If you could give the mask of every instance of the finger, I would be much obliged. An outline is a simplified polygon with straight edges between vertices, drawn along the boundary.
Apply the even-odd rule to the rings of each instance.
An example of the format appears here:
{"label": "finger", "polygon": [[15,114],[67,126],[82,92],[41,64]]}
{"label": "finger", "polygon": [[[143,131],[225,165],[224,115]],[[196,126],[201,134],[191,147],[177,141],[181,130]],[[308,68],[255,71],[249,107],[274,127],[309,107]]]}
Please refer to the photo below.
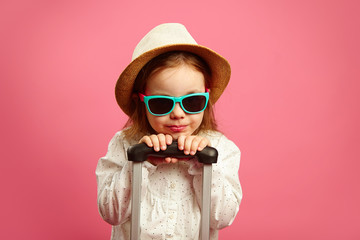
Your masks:
{"label": "finger", "polygon": [[157,135],[151,135],[150,138],[152,142],[154,150],[156,151],[160,151],[160,146],[159,139]]}
{"label": "finger", "polygon": [[210,141],[206,138],[202,138],[202,139],[199,144],[198,149],[198,151],[202,151],[205,147],[210,146]]}
{"label": "finger", "polygon": [[163,134],[159,134],[157,135],[159,142],[159,143],[161,150],[164,150],[162,151],[166,150],[167,147],[165,135]]}
{"label": "finger", "polygon": [[202,140],[202,137],[198,136],[194,137],[191,143],[190,150],[190,155],[195,155],[197,150],[198,150],[199,145]]}
{"label": "finger", "polygon": [[165,136],[167,146],[168,145],[170,145],[173,141],[173,139],[171,135],[167,134]]}
{"label": "finger", "polygon": [[180,150],[184,150],[184,145],[186,136],[181,135],[181,137],[180,135],[177,141],[178,141],[178,149]]}
{"label": "finger", "polygon": [[187,137],[186,138],[184,144],[184,153],[185,155],[189,155],[191,150],[191,146],[194,138],[196,137],[192,136],[189,136]]}
{"label": "finger", "polygon": [[139,142],[140,143],[144,143],[149,147],[153,147],[152,141],[151,140],[149,136],[145,136],[141,138]]}

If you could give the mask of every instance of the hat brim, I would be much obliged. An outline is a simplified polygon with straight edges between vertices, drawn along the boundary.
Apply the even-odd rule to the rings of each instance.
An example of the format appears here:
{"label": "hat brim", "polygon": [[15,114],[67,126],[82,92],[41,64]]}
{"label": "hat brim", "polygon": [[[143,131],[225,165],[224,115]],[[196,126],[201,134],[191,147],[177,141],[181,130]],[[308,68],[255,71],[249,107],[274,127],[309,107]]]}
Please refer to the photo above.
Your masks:
{"label": "hat brim", "polygon": [[117,102],[126,115],[130,115],[132,111],[130,110],[133,86],[136,78],[141,69],[152,59],[161,54],[172,51],[186,51],[197,55],[203,59],[210,67],[212,76],[211,78],[210,99],[213,104],[217,101],[225,89],[230,79],[231,71],[230,65],[226,59],[214,51],[204,46],[192,44],[174,44],[155,48],[142,54],[132,61],[124,70],[121,74],[116,84],[115,90],[115,94]]}

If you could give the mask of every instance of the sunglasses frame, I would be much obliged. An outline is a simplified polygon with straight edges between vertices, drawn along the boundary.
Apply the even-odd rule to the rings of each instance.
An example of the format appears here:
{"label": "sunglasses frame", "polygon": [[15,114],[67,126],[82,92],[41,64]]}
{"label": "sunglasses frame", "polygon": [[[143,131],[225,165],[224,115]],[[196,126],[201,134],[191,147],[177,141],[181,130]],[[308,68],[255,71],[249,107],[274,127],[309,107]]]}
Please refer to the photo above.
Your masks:
{"label": "sunglasses frame", "polygon": [[[205,93],[194,93],[186,95],[180,97],[176,97],[161,95],[155,95],[147,96],[143,94],[139,93],[140,100],[144,102],[148,110],[152,115],[157,116],[164,116],[172,112],[175,107],[176,103],[178,103],[179,102],[181,107],[183,111],[189,114],[195,114],[203,112],[206,108],[208,103],[209,97],[209,93],[208,88]],[[150,99],[155,99],[158,98],[169,99],[173,101],[173,105],[170,111],[167,112],[162,114],[156,114],[151,111],[148,103]],[[195,112],[191,112],[185,109],[182,102],[185,98],[191,97],[194,96],[204,96],[206,100],[204,108],[202,110]]]}

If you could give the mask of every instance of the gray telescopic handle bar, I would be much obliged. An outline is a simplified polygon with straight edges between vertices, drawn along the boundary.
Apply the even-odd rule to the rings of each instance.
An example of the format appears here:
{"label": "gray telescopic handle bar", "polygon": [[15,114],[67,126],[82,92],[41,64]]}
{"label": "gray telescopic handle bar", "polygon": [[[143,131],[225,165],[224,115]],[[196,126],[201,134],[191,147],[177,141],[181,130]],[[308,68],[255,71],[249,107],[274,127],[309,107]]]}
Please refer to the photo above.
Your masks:
{"label": "gray telescopic handle bar", "polygon": [[145,143],[136,144],[128,148],[127,152],[128,156],[128,160],[133,162],[132,183],[132,189],[131,204],[132,208],[131,213],[131,232],[130,230],[131,240],[140,240],[140,215],[142,171],[142,162],[146,161],[149,156],[185,158],[196,156],[198,162],[203,163],[202,184],[202,198],[201,209],[200,240],[208,240],[210,237],[210,218],[211,184],[212,164],[217,163],[218,153],[216,149],[212,147],[205,147],[202,151],[198,151],[194,156],[190,155],[185,155],[183,151],[179,150],[177,142],[173,142],[165,151],[160,151],[156,152],[153,148],[148,147]]}

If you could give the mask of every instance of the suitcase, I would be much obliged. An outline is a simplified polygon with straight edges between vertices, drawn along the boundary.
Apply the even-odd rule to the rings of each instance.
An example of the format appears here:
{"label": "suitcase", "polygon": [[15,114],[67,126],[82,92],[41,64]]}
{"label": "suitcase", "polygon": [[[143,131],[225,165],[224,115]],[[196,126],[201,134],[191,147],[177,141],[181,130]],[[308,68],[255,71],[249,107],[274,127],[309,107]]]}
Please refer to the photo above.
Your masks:
{"label": "suitcase", "polygon": [[[142,171],[142,162],[147,160],[148,156],[156,156],[165,157],[170,156],[180,158],[189,157],[189,155],[185,155],[182,151],[178,149],[177,142],[174,142],[164,151],[155,152],[152,147],[151,149],[144,143],[137,144],[130,147],[127,152],[128,156],[128,160],[133,162],[131,207],[132,205],[131,216],[131,230],[130,232],[131,240],[140,240],[140,215]],[[210,236],[210,218],[211,184],[212,164],[217,162],[218,153],[216,149],[211,147],[207,147],[201,151],[198,151],[195,156],[200,163],[203,163],[202,186],[201,220],[200,229],[200,240],[209,240]]]}

